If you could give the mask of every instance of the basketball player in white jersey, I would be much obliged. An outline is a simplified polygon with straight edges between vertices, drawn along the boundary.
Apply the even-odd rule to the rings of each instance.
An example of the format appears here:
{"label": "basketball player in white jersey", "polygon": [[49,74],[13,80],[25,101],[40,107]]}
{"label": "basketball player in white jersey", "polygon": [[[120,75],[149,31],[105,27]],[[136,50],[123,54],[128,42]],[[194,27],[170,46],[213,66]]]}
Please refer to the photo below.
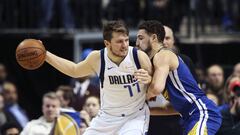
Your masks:
{"label": "basketball player in white jersey", "polygon": [[[103,29],[103,35],[105,48],[99,51],[92,51],[87,58],[77,64],[65,59],[59,57],[47,51],[46,56],[46,61],[51,65],[63,73],[75,78],[82,77],[94,74],[98,75],[100,79],[101,95],[101,107],[99,113],[92,121],[89,128],[85,131],[84,135],[145,135],[148,129],[149,115],[149,109],[145,103],[147,84],[151,82],[151,78],[148,74],[152,75],[152,68],[151,63],[148,57],[144,52],[138,51],[134,48],[129,46],[129,33],[128,29],[122,21],[111,21],[106,24]],[[142,75],[136,79],[133,74],[140,74]],[[137,70],[141,68],[147,71]],[[145,74],[145,76],[141,74]]]}

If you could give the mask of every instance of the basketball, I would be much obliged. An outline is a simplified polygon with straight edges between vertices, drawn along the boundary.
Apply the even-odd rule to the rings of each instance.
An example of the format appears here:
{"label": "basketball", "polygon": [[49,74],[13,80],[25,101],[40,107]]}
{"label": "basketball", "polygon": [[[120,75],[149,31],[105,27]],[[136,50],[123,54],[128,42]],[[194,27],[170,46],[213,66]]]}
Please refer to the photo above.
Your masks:
{"label": "basketball", "polygon": [[46,51],[45,48],[41,42],[37,40],[33,39],[25,39],[17,46],[16,51],[16,59],[19,64],[22,67],[29,70],[33,70],[38,68],[44,63],[46,55]]}

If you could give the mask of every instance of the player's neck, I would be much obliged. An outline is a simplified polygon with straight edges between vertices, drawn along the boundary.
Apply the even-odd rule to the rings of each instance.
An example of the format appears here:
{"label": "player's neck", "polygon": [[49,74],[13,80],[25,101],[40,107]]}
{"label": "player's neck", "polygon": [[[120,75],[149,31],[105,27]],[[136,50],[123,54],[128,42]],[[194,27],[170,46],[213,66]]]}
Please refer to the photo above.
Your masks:
{"label": "player's neck", "polygon": [[149,58],[152,59],[155,55],[155,54],[159,52],[159,50],[163,47],[162,43],[156,43],[158,44],[154,44],[152,45],[152,49],[149,55]]}
{"label": "player's neck", "polygon": [[110,51],[108,51],[107,55],[110,60],[114,63],[119,66],[122,61],[123,61],[125,57],[120,57],[115,55]]}

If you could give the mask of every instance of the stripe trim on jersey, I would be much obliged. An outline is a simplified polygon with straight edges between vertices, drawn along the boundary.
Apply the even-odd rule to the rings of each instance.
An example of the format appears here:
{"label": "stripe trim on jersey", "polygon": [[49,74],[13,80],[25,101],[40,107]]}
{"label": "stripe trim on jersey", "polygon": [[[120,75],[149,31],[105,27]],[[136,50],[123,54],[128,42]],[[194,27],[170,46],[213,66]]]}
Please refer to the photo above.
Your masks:
{"label": "stripe trim on jersey", "polygon": [[199,102],[203,105],[205,116],[206,117],[202,119],[204,119],[203,124],[203,128],[202,126],[203,130],[201,134],[204,134],[204,129],[208,129],[206,128],[207,126],[207,121],[209,117],[206,105],[203,103],[201,99],[198,99]]}
{"label": "stripe trim on jersey", "polygon": [[141,68],[140,63],[138,57],[137,49],[135,48],[132,49],[132,50],[134,61],[138,70],[139,69]]}
{"label": "stripe trim on jersey", "polygon": [[100,78],[101,88],[103,88],[104,76],[105,70],[105,66],[104,53],[104,49],[101,49],[100,53],[101,59],[101,65],[99,77]]}
{"label": "stripe trim on jersey", "polygon": [[176,82],[176,81],[173,75],[173,72],[170,72],[169,75],[172,82],[175,88],[179,90],[186,99],[191,103],[193,103],[193,101],[187,94],[180,90],[180,88]]}
{"label": "stripe trim on jersey", "polygon": [[197,128],[197,134],[202,135],[204,134],[204,130],[206,127],[207,120],[208,118],[208,114],[206,106],[201,100],[202,99],[196,99],[196,98],[193,94],[186,91],[184,87],[179,78],[177,70],[174,70],[169,73],[170,78],[175,88],[180,91],[187,100],[191,103],[195,103],[197,106],[199,110],[200,114],[199,120],[199,124]]}
{"label": "stripe trim on jersey", "polygon": [[205,106],[205,103],[204,105],[202,101],[202,105],[197,99],[196,101],[196,97],[191,93],[188,93],[183,86],[179,78],[177,70],[174,70],[173,74],[175,78],[177,83],[180,87],[180,91],[181,90],[193,100],[192,102],[196,103],[196,104],[198,108],[200,113],[200,117],[199,120],[200,124],[198,126],[197,134],[203,135],[204,133],[204,131],[205,127],[201,125],[206,125],[207,118],[206,120],[205,115],[208,115],[207,112],[203,106]]}

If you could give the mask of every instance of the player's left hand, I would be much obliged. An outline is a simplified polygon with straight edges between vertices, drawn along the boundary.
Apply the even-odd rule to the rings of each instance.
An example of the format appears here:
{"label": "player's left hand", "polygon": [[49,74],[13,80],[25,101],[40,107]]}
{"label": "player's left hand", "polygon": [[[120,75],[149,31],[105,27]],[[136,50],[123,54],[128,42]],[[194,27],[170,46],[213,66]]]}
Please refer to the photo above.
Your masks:
{"label": "player's left hand", "polygon": [[134,72],[134,74],[135,79],[136,79],[141,83],[146,84],[150,84],[152,79],[152,77],[147,73],[149,72],[143,69],[140,69]]}

